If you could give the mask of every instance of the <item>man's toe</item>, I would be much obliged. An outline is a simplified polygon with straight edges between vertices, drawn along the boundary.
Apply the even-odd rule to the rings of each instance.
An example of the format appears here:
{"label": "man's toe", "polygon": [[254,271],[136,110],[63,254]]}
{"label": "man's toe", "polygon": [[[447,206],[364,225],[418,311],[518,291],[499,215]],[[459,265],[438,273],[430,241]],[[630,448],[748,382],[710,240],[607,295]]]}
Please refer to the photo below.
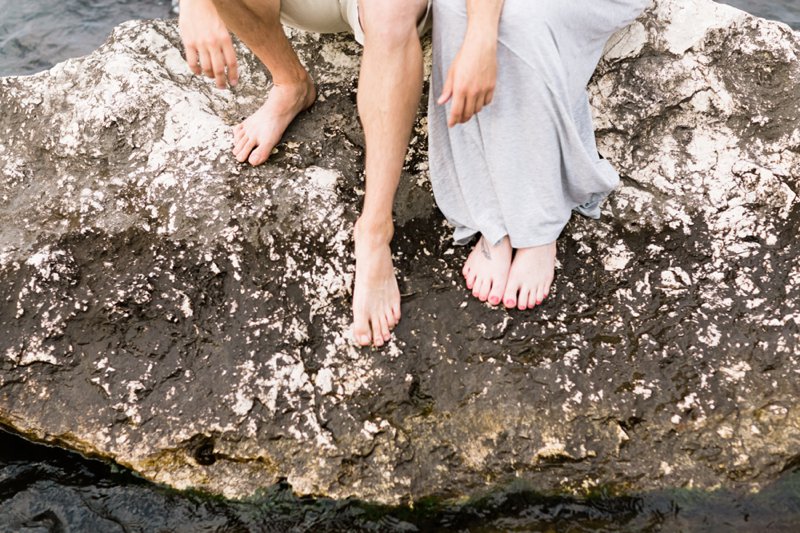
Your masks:
{"label": "man's toe", "polygon": [[255,139],[247,138],[246,142],[243,145],[239,151],[236,155],[236,159],[241,163],[245,162],[255,146],[257,141]]}
{"label": "man's toe", "polygon": [[380,319],[381,336],[384,341],[387,342],[391,339],[390,327],[386,317],[382,316]]}
{"label": "man's toe", "polygon": [[272,147],[267,144],[261,144],[254,150],[253,150],[248,159],[249,163],[254,166],[258,166],[266,161],[268,157]]}
{"label": "man's toe", "polygon": [[369,324],[359,317],[356,317],[353,327],[353,336],[356,343],[361,346],[365,346],[369,345],[372,339],[370,333]]}
{"label": "man's toe", "polygon": [[387,310],[387,312],[385,316],[386,323],[388,324],[389,330],[393,330],[397,323],[397,320],[395,319],[393,310],[391,308]]}
{"label": "man's toe", "polygon": [[235,156],[238,156],[240,152],[244,149],[247,144],[249,139],[245,136],[241,136],[236,142],[234,146],[233,152]]}
{"label": "man's toe", "polygon": [[379,320],[371,321],[372,327],[372,337],[374,346],[379,347],[383,346],[384,342],[383,338],[383,334],[381,330],[380,322]]}

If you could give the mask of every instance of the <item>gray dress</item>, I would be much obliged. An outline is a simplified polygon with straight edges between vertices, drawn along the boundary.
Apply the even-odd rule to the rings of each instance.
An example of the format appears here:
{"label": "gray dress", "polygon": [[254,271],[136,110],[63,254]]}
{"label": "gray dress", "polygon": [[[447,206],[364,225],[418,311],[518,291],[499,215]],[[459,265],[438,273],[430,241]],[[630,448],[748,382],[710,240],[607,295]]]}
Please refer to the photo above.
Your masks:
{"label": "gray dress", "polygon": [[505,0],[499,28],[497,83],[493,102],[465,124],[447,128],[447,118],[452,104],[436,105],[451,63],[463,43],[467,23],[466,0],[433,0],[433,70],[429,107],[429,131],[431,179],[438,206],[455,228],[455,243],[465,244],[479,232],[495,245],[507,234],[514,248],[526,248],[556,241],[574,209],[586,216],[599,219],[601,202],[617,185],[620,178],[612,166],[598,156],[586,88],[609,37],[639,16],[652,0]]}

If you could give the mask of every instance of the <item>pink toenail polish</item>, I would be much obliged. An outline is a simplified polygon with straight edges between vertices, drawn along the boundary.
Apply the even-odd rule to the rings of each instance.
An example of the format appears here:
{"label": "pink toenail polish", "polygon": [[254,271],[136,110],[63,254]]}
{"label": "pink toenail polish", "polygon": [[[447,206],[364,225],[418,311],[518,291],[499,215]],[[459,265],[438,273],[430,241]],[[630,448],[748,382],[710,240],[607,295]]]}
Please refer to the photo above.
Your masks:
{"label": "pink toenail polish", "polygon": [[499,303],[499,299],[497,297],[493,297],[490,299],[490,303],[493,305],[497,305]]}
{"label": "pink toenail polish", "polygon": [[510,300],[506,300],[506,302],[505,302],[508,307],[513,307],[517,304],[516,303],[514,300],[508,299]]}

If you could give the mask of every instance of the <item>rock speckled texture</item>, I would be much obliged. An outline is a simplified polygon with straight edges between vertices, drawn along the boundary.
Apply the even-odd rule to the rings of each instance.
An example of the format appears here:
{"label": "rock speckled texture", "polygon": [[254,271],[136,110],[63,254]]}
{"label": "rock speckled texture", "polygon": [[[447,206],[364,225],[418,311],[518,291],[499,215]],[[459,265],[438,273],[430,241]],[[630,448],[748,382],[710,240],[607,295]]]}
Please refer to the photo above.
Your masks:
{"label": "rock speckled texture", "polygon": [[800,459],[800,363],[800,280],[797,197],[800,161],[800,36],[784,27],[705,0],[659,0],[644,17],[614,38],[591,86],[601,152],[621,170],[624,185],[608,200],[602,222],[574,218],[561,239],[554,296],[533,312],[495,310],[478,303],[463,289],[459,271],[468,250],[450,245],[448,228],[433,204],[427,177],[425,123],[421,113],[398,198],[395,254],[403,297],[403,319],[391,344],[379,351],[356,349],[347,340],[353,267],[350,233],[361,202],[363,141],[354,106],[359,49],[348,37],[292,36],[320,86],[320,101],[292,126],[268,165],[253,170],[232,160],[230,126],[259,106],[270,80],[242,47],[242,85],[235,93],[216,90],[211,82],[191,77],[182,60],[174,22],[123,23],[99,51],[32,77],[0,80],[0,421],[38,439],[118,461],[159,482],[239,497],[286,478],[298,493],[399,503],[426,496],[458,498],[519,480],[538,490],[579,492],[602,486],[624,492],[669,487],[763,486]]}

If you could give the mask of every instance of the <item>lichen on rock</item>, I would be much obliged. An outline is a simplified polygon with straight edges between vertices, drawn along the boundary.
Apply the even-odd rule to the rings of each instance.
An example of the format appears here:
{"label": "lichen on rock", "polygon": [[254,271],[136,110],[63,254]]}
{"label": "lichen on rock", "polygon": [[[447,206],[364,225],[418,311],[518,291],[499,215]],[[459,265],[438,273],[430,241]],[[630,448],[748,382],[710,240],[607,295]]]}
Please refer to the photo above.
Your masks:
{"label": "lichen on rock", "polygon": [[358,349],[348,342],[353,264],[350,235],[363,193],[363,140],[354,104],[359,48],[349,37],[292,33],[291,37],[319,85],[320,100],[296,121],[266,165],[253,169],[232,159],[230,127],[258,107],[269,86],[269,77],[251,54],[238,44],[242,84],[234,91],[220,91],[185,68],[174,21],[131,22],[119,26],[99,51],[33,76],[0,80],[0,421],[30,436],[117,461],[156,481],[242,498],[285,477],[298,493],[396,503],[431,496],[459,498],[520,479],[538,490],[580,492],[601,485],[620,492],[668,487],[763,486],[797,460],[800,441],[796,347],[800,338],[797,195],[800,166],[800,36],[785,27],[706,0],[659,0],[639,20],[613,38],[590,88],[601,153],[619,169],[624,183],[607,201],[601,222],[575,217],[561,238],[553,298],[533,312],[494,310],[471,298],[458,275],[467,250],[451,245],[448,226],[434,207],[427,178],[425,119],[420,113],[398,196],[394,250],[403,300],[403,318],[390,344],[381,351]]}

